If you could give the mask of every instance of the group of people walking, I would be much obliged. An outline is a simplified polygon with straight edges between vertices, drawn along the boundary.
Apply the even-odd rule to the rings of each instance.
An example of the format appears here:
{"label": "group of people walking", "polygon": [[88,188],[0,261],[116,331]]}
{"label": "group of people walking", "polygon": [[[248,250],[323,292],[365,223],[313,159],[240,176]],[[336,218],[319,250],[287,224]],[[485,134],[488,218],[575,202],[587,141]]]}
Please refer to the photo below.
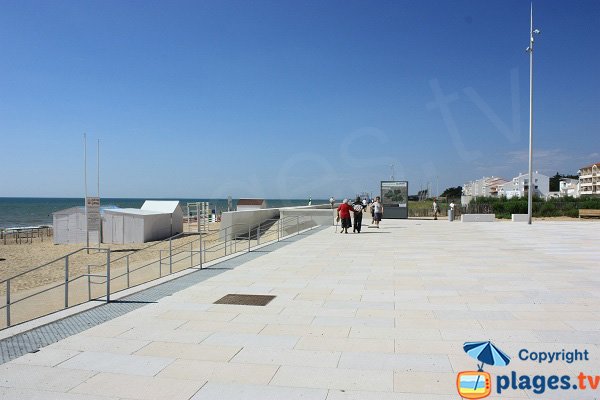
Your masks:
{"label": "group of people walking", "polygon": [[[341,222],[341,228],[340,233],[348,233],[348,228],[353,227],[353,233],[361,233],[363,215],[366,210],[370,209],[372,217],[372,224],[378,229],[383,213],[383,206],[381,203],[379,195],[374,201],[369,204],[366,200],[361,200],[361,197],[356,197],[355,201],[344,199],[337,209],[337,221]],[[353,215],[354,223],[352,223],[351,213]]]}

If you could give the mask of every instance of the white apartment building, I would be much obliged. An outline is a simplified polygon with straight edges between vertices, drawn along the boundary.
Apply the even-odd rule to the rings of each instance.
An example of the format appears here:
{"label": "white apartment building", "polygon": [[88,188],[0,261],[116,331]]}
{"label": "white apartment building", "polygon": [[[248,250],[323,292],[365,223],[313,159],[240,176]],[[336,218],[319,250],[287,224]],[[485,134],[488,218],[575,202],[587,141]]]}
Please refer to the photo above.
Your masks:
{"label": "white apartment building", "polygon": [[[498,195],[508,198],[517,197],[526,197],[529,187],[529,174],[519,174],[519,176],[513,178],[511,182],[508,182],[500,186],[498,190]],[[541,197],[546,198],[550,192],[549,187],[549,177],[536,171],[533,173],[534,185],[534,190],[533,194]]]}
{"label": "white apartment building", "polygon": [[499,188],[503,184],[508,182],[505,178],[491,176],[493,177],[484,177],[480,179],[463,184],[461,203],[465,204],[469,203],[472,198],[480,196],[487,197],[497,197]]}
{"label": "white apartment building", "polygon": [[578,179],[562,178],[559,183],[559,197],[564,197],[568,196],[578,198],[579,194],[580,187]]}
{"label": "white apartment building", "polygon": [[580,194],[582,196],[596,195],[600,195],[600,162],[581,168],[578,172],[579,176]]}

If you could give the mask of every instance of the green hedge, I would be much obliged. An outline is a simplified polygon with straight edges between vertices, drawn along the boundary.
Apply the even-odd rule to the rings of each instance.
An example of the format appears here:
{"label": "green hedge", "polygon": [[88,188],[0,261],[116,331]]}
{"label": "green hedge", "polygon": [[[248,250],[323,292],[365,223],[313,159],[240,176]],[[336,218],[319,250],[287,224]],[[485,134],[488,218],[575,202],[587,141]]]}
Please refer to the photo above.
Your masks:
{"label": "green hedge", "polygon": [[[566,197],[564,198],[556,198],[545,200],[538,198],[534,198],[532,206],[533,217],[557,217],[561,216],[574,217],[578,217],[578,209],[600,209],[600,198],[578,198]],[[471,207],[491,207],[497,218],[511,218],[511,214],[527,214],[528,210],[528,203],[527,198],[514,198],[510,199],[502,198],[477,197],[472,200],[470,204]]]}

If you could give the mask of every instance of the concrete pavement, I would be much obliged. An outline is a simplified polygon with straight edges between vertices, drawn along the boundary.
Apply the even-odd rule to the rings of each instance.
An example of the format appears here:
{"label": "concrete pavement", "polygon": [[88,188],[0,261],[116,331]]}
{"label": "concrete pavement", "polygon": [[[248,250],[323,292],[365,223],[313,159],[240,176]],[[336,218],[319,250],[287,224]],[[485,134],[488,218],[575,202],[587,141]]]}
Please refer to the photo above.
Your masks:
{"label": "concrete pavement", "polygon": [[[391,399],[457,400],[456,376],[459,371],[476,369],[476,361],[462,351],[463,342],[491,340],[513,358],[509,367],[485,367],[493,376],[517,371],[520,375],[578,375],[581,371],[600,376],[600,252],[597,222],[537,222],[532,225],[506,222],[464,224],[459,222],[416,220],[383,220],[380,229],[364,228],[362,234],[339,234],[329,227],[205,280],[162,299],[0,366],[0,399],[316,399],[320,400]],[[537,394],[532,390],[506,389],[501,396],[493,391],[490,398],[519,399],[580,398],[599,398],[600,389],[593,391],[556,391]],[[588,349],[589,361],[544,363],[518,359],[521,350],[552,352]],[[265,307],[213,304],[217,299],[232,293],[276,295]]]}

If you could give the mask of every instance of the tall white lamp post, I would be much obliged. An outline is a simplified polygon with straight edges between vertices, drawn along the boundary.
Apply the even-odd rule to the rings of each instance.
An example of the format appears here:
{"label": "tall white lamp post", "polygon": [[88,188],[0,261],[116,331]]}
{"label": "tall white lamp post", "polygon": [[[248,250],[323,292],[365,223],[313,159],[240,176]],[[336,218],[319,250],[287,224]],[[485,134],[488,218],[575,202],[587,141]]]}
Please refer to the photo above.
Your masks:
{"label": "tall white lamp post", "polygon": [[533,191],[535,188],[535,182],[532,173],[532,150],[533,142],[532,138],[533,128],[533,59],[534,35],[540,34],[539,30],[533,28],[533,6],[531,3],[530,24],[530,43],[526,50],[529,54],[530,62],[530,100],[529,109],[530,113],[529,126],[529,159],[528,182],[528,224],[532,224],[532,199]]}

